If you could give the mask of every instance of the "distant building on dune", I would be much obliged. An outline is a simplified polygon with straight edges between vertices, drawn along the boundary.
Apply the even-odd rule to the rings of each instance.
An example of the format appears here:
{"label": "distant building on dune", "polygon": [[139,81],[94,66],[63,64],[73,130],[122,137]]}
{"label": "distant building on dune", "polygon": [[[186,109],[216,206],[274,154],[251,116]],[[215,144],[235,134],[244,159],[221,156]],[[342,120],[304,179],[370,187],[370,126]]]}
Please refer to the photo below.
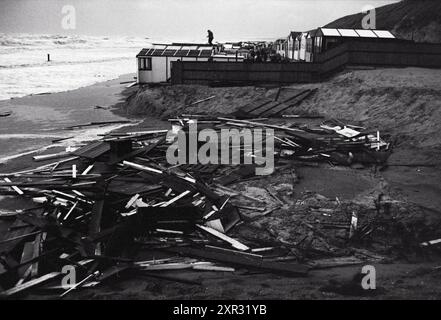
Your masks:
{"label": "distant building on dune", "polygon": [[308,32],[308,33],[305,40],[306,42],[305,62],[313,62],[313,57],[315,50],[314,44],[317,32],[318,32],[318,29],[316,29]]}
{"label": "distant building on dune", "polygon": [[295,43],[297,39],[298,36],[301,35],[301,32],[299,32],[291,31],[287,38],[286,43],[287,41],[287,48],[286,57],[289,59],[294,60],[295,52]]}
{"label": "distant building on dune", "polygon": [[293,60],[298,61],[300,60],[300,49],[301,33],[296,37],[294,44],[294,55]]}
{"label": "distant building on dune", "polygon": [[277,39],[273,44],[273,50],[282,57],[284,57],[286,56],[286,52],[285,48],[286,44],[286,39],[284,38],[279,38],[281,39]]}
{"label": "distant building on dune", "polygon": [[354,42],[379,42],[383,43],[387,42],[406,41],[406,40],[397,39],[390,31],[384,30],[358,29],[342,29],[322,28],[318,28],[314,36],[314,44],[313,49],[315,53],[322,53],[331,49],[339,45],[349,41]]}
{"label": "distant building on dune", "polygon": [[306,60],[306,41],[308,34],[308,32],[302,32],[300,36],[299,34],[299,59],[297,60],[304,61]]}
{"label": "distant building on dune", "polygon": [[[278,39],[273,42],[262,41],[232,42],[213,45],[188,43],[156,44],[141,50],[137,56],[138,70],[138,83],[142,84],[168,82],[175,83],[197,83],[209,80],[213,82],[226,81],[234,82],[240,79],[251,79],[253,74],[259,77],[258,81],[273,79],[283,79],[291,77],[293,82],[310,81],[321,72],[324,76],[349,64],[363,64],[370,65],[387,64],[414,65],[420,63],[413,52],[415,43],[408,40],[397,39],[390,31],[384,30],[352,29],[337,29],[320,27],[316,29],[304,32],[290,32],[287,38]],[[432,59],[431,52],[432,48],[420,46],[417,48],[426,55],[424,59]],[[392,60],[391,55],[398,56],[399,61]],[[423,65],[427,65],[429,60],[425,60]],[[272,63],[264,67],[262,63]],[[284,66],[276,65],[282,61]],[[274,70],[273,74],[267,70]],[[245,61],[246,65],[240,64]]]}
{"label": "distant building on dune", "polygon": [[289,58],[295,61],[313,62],[315,54],[323,53],[346,42],[373,42],[371,41],[386,43],[384,42],[407,41],[398,39],[389,31],[385,30],[346,29],[319,28],[310,31],[299,33],[295,39],[293,56],[291,58],[291,53],[289,50]]}

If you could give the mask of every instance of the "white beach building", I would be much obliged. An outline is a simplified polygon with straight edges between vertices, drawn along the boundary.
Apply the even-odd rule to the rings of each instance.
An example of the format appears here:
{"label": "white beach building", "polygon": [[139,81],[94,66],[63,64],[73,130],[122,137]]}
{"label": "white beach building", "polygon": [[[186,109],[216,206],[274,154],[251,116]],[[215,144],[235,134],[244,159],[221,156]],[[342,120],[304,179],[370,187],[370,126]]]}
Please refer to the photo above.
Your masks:
{"label": "white beach building", "polygon": [[300,36],[300,43],[299,56],[299,60],[301,61],[305,61],[306,59],[306,42],[307,40],[308,32],[303,32]]}
{"label": "white beach building", "polygon": [[208,61],[213,56],[214,50],[212,45],[190,44],[154,44],[149,47],[142,49],[138,55],[136,56],[138,64],[138,83],[158,83],[168,81],[171,76],[171,63],[174,61]]}
{"label": "white beach building", "polygon": [[287,38],[287,53],[286,57],[290,59],[291,60],[295,60],[295,44],[297,37],[302,33],[300,32],[291,31],[288,37]]}
{"label": "white beach building", "polygon": [[199,61],[206,62],[210,61],[229,62],[236,62],[243,61],[246,56],[244,52],[237,51],[236,54],[222,52],[218,52],[218,47],[206,44],[184,44],[175,43],[171,44],[155,44],[141,50],[137,56],[138,74],[137,82],[141,84],[167,82],[170,78],[171,74],[172,61]]}

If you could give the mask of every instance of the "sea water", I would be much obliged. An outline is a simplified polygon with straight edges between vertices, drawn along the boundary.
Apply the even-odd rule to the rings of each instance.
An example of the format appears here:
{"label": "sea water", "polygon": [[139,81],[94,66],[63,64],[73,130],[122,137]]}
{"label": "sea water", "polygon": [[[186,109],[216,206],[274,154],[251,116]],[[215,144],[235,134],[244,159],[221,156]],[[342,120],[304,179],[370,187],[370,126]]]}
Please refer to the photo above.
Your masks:
{"label": "sea water", "polygon": [[[8,99],[33,94],[67,91],[99,82],[114,79],[125,73],[136,73],[136,54],[152,41],[144,38],[130,37],[106,37],[84,36],[48,35],[20,34],[0,34],[0,100]],[[47,62],[47,54],[50,54],[51,61]]]}
{"label": "sea water", "polygon": [[[53,35],[8,34],[0,34],[0,98],[1,102],[0,111],[13,111],[10,117],[0,117],[0,164],[16,158],[18,155],[37,152],[52,145],[51,141],[57,138],[75,136],[58,144],[64,147],[76,144],[80,141],[96,140],[100,134],[113,130],[123,125],[112,125],[73,130],[63,130],[65,126],[84,123],[91,121],[126,120],[107,110],[95,110],[93,105],[79,104],[77,108],[71,109],[59,106],[51,106],[19,104],[10,107],[8,99],[34,94],[60,92],[74,89],[117,78],[122,75],[136,72],[136,54],[151,42],[147,39],[130,37],[61,36]],[[51,61],[47,62],[47,54],[50,54]]]}

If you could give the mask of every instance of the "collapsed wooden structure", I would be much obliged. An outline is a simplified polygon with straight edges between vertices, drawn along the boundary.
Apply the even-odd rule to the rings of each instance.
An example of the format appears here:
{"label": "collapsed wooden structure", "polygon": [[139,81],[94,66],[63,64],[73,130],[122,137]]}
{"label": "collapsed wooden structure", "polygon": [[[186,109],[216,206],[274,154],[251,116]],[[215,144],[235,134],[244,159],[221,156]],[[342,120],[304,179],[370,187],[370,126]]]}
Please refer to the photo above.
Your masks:
{"label": "collapsed wooden structure", "polygon": [[[1,173],[0,194],[16,196],[35,203],[19,211],[1,213],[0,218],[11,220],[8,231],[0,241],[0,284],[3,297],[15,296],[36,287],[44,286],[48,290],[62,290],[61,298],[78,288],[95,286],[117,274],[128,270],[153,274],[158,271],[191,269],[201,271],[230,272],[238,268],[254,269],[290,276],[305,276],[311,266],[289,258],[289,251],[280,246],[260,247],[246,239],[239,239],[235,233],[235,226],[243,221],[243,211],[257,212],[261,215],[271,214],[277,207],[262,206],[261,200],[232,191],[228,185],[254,178],[256,165],[182,164],[168,165],[165,154],[172,141],[167,138],[167,130],[113,133],[72,151],[34,157],[35,161],[45,161],[50,163],[17,172]],[[315,90],[293,91],[289,96],[282,99],[277,95],[273,101],[261,100],[252,101],[233,114],[217,117],[202,115],[184,116],[169,120],[184,130],[195,120],[215,130],[226,128],[270,128],[274,130],[277,156],[275,171],[288,169],[298,162],[324,161],[347,166],[354,163],[384,164],[390,152],[388,144],[380,138],[379,134],[359,127],[348,126],[336,121],[325,121],[319,126],[288,126],[280,123],[280,119],[287,106],[295,105],[312,94]],[[59,281],[64,276],[63,267],[67,265],[76,269],[78,282],[70,286],[60,286]],[[258,205],[252,206],[242,203],[241,199],[259,201]],[[276,192],[268,189],[271,196],[283,205]],[[266,121],[254,119],[263,116],[280,118]],[[320,117],[315,114],[302,117]],[[284,115],[289,119],[295,115]]]}

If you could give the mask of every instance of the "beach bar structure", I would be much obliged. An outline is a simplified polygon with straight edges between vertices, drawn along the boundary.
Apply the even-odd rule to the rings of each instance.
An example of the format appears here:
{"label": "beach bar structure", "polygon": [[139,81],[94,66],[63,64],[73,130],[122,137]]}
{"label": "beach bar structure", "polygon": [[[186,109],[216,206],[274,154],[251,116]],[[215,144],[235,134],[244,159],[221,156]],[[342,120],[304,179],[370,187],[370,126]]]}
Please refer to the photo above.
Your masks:
{"label": "beach bar structure", "polygon": [[396,38],[390,31],[384,30],[358,29],[342,29],[322,28],[318,28],[312,38],[314,45],[311,47],[312,53],[323,53],[346,42],[382,42],[382,43],[394,41],[404,41]]}
{"label": "beach bar structure", "polygon": [[383,43],[397,41],[404,41],[395,38],[395,37],[390,31],[384,30],[351,29],[319,28],[308,32],[299,33],[295,39],[293,55],[289,54],[288,56],[291,60],[296,61],[313,62],[315,54],[321,54],[346,42],[381,42]]}
{"label": "beach bar structure", "polygon": [[174,61],[208,61],[213,55],[215,50],[212,45],[198,44],[191,45],[181,44],[154,44],[146,48],[142,49],[136,57],[138,62],[138,83],[156,83],[165,82],[171,77],[171,63]]}
{"label": "beach bar structure", "polygon": [[184,44],[175,43],[171,44],[154,44],[146,48],[142,49],[136,57],[138,65],[138,83],[142,84],[168,82],[171,76],[172,62],[182,61],[183,62],[195,61],[202,62],[214,61],[225,62],[242,62],[245,58],[245,53],[239,50],[234,53],[221,52],[218,46],[214,46],[206,44]]}

